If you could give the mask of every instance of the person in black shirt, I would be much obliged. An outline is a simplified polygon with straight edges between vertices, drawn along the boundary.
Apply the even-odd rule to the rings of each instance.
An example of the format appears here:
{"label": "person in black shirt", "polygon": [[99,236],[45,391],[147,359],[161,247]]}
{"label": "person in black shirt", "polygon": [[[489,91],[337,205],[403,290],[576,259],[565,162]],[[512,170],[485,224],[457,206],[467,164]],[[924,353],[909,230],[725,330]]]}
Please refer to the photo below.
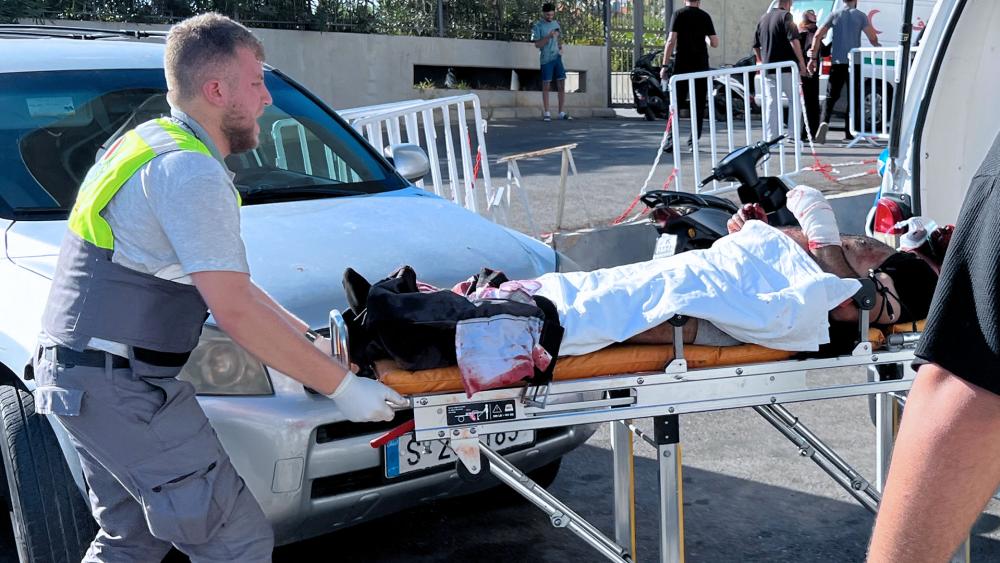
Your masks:
{"label": "person in black shirt", "polygon": [[[801,76],[802,89],[805,102],[805,118],[803,126],[803,137],[806,137],[805,130],[815,139],[820,121],[819,82],[819,72],[812,72]],[[798,39],[801,49],[807,60],[811,60],[811,51],[813,44],[813,39],[818,29],[816,13],[810,9],[802,13],[802,19],[799,23],[799,34]],[[812,71],[812,68],[807,67],[807,70]]]}
{"label": "person in black shirt", "polygon": [[[664,51],[660,76],[664,81],[667,77],[667,67],[671,57],[676,50],[673,71],[674,75],[709,70],[709,59],[707,45],[717,49],[719,42],[711,16],[700,8],[700,0],[686,0],[685,7],[676,11],[673,15],[668,39]],[[697,123],[697,137],[701,137],[706,109],[708,82],[705,78],[695,81],[695,119]],[[678,107],[687,107],[680,104],[688,101],[690,95],[688,81],[682,81],[677,84]],[[669,151],[673,145],[669,145],[664,149]],[[689,147],[693,144],[689,137],[688,143]]]}
{"label": "person in black shirt", "polygon": [[[793,4],[792,0],[779,0],[776,7],[764,14],[759,21],[756,30],[753,48],[758,64],[779,63],[789,61],[798,63],[800,76],[807,75],[805,61],[798,39],[799,33],[789,10]],[[797,95],[792,86],[792,74],[790,69],[782,69],[780,82],[777,71],[765,71],[764,90],[767,107],[763,108],[765,116],[765,127],[768,139],[772,139],[783,133],[782,102],[783,93],[791,103],[797,103]]]}

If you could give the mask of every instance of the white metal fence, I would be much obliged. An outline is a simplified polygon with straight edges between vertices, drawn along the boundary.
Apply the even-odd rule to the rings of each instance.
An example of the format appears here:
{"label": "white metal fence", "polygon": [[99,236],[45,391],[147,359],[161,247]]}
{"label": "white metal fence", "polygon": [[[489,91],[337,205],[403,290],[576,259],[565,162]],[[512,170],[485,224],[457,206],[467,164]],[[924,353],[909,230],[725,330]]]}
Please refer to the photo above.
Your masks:
{"label": "white metal fence", "polygon": [[891,113],[893,92],[899,80],[901,47],[869,47],[850,50],[850,60],[849,97],[850,101],[848,121],[851,133],[856,137],[852,145],[862,141],[888,141],[890,133]]}
{"label": "white metal fence", "polygon": [[[710,175],[711,168],[724,156],[739,146],[752,144],[761,140],[769,140],[783,134],[788,138],[776,148],[780,175],[792,174],[801,170],[801,136],[802,122],[798,65],[787,62],[744,67],[726,68],[672,76],[669,85],[671,98],[672,136],[676,190],[698,193],[721,193],[734,190],[736,186],[714,182],[704,188],[699,186],[701,179]],[[691,159],[685,163],[686,146],[681,144],[678,87],[682,83],[687,84],[689,117],[692,142]],[[706,141],[696,135],[699,113],[695,94],[698,81],[703,81],[706,88],[707,107],[700,110],[706,112],[706,121],[703,132],[707,132],[710,151],[708,158],[701,156],[700,146]],[[720,117],[724,118],[726,143],[720,148],[717,136],[717,128]],[[765,175],[771,173],[770,159],[763,163]],[[758,119],[753,114],[754,104],[762,108]],[[760,72],[766,73],[768,80],[760,80]]]}
{"label": "white metal fence", "polygon": [[[392,145],[403,143],[417,144],[425,150],[430,162],[430,187],[422,179],[415,184],[475,212],[493,213],[488,203],[501,198],[495,198],[489,168],[485,141],[486,123],[482,116],[479,98],[474,93],[431,100],[414,100],[342,110],[337,112],[373,146],[384,153]],[[477,196],[475,171],[478,163],[485,190],[482,198]],[[472,122],[470,127],[468,111],[471,104]],[[443,168],[440,154],[442,147],[445,157]],[[453,126],[457,127],[457,138],[454,130]]]}

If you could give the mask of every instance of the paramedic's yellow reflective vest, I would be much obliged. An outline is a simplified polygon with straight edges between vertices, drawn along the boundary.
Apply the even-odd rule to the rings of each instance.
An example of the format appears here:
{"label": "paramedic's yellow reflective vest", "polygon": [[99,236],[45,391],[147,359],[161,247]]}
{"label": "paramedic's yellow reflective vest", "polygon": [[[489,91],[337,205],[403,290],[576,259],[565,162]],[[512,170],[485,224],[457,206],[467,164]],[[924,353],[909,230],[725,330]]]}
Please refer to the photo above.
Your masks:
{"label": "paramedic's yellow reflective vest", "polygon": [[128,180],[156,157],[173,151],[190,151],[211,155],[206,145],[180,123],[170,118],[160,118],[142,124],[120,137],[90,170],[81,186],[69,219],[43,320],[43,327],[47,334],[63,345],[82,351],[93,337],[153,351],[179,353],[188,352],[196,346],[207,312],[206,304],[193,286],[162,279],[112,263],[114,237],[110,226],[100,213]]}

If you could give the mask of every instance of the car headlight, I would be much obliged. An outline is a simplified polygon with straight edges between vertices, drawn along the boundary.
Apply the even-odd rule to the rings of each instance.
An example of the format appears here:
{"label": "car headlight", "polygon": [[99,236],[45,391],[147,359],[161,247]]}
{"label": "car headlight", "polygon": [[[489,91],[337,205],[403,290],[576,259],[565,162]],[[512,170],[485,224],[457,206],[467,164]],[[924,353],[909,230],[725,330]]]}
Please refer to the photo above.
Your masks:
{"label": "car headlight", "polygon": [[198,344],[177,378],[190,382],[195,388],[198,395],[272,395],[274,390],[264,365],[217,328],[206,325],[203,331]]}

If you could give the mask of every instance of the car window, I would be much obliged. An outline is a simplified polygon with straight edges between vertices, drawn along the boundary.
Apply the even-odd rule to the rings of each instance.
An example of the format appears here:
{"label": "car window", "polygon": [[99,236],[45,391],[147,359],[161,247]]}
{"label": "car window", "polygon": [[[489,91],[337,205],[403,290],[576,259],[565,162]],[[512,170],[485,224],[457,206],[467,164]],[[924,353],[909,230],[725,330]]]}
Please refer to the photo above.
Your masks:
{"label": "car window", "polygon": [[[122,134],[147,120],[169,114],[162,70],[62,71],[0,74],[0,170],[0,217],[24,219],[66,216],[75,199],[77,189],[96,158]],[[234,180],[246,204],[382,192],[406,187],[407,183],[391,170],[357,134],[276,73],[268,70],[264,76],[274,102],[259,120],[261,131],[258,147],[253,151],[228,157],[226,163],[235,174]]]}

